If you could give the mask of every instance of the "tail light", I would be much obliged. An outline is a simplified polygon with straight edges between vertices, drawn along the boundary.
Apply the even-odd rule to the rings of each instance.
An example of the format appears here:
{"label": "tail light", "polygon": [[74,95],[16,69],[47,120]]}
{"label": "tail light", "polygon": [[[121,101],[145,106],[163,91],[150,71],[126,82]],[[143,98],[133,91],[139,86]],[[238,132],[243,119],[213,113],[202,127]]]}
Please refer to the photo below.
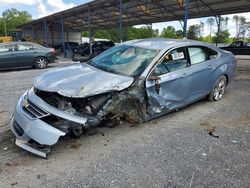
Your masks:
{"label": "tail light", "polygon": [[56,51],[54,50],[56,49],[52,48],[51,47],[50,52],[54,53]]}
{"label": "tail light", "polygon": [[53,48],[50,49],[51,54],[56,55],[56,50]]}

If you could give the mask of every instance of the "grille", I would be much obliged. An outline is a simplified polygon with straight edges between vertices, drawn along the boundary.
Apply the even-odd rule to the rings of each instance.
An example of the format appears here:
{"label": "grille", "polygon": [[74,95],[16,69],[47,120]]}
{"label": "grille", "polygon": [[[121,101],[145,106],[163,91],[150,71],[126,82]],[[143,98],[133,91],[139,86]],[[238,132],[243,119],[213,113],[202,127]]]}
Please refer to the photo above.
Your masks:
{"label": "grille", "polygon": [[31,101],[27,100],[27,102],[24,106],[23,104],[23,108],[25,111],[26,112],[33,118],[42,118],[49,115],[50,114],[46,112],[37,106],[33,103]]}

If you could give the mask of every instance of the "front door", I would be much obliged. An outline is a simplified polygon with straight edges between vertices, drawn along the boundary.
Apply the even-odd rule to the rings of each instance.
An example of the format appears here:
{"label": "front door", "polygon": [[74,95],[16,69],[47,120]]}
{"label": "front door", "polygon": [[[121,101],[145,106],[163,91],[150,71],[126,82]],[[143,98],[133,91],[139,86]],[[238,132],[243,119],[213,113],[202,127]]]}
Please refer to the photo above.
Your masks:
{"label": "front door", "polygon": [[16,65],[17,60],[18,62],[17,53],[17,45],[15,44],[2,44],[4,45],[0,45],[0,69],[11,68],[15,67]]}
{"label": "front door", "polygon": [[189,89],[191,82],[189,64],[187,53],[185,47],[180,47],[182,48],[177,48],[172,50],[161,58],[148,77],[146,83],[146,89],[148,97],[149,106],[148,110],[150,114],[158,114],[173,110],[173,109],[177,109],[182,106],[188,103],[186,100],[188,95]]}

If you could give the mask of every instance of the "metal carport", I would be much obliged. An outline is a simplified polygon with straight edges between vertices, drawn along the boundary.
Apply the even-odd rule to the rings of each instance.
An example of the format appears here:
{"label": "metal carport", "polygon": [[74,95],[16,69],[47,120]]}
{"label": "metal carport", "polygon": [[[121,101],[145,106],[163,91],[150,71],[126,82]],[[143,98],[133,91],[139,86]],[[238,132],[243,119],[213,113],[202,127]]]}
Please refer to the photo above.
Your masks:
{"label": "metal carport", "polygon": [[187,19],[214,16],[216,17],[217,24],[219,25],[221,15],[236,13],[250,12],[250,0],[172,0],[97,0],[63,11],[41,18],[20,26],[21,29],[29,29],[34,32],[37,28],[44,28],[45,38],[47,38],[48,31],[62,31],[62,41],[64,41],[63,31],[89,31],[91,38],[91,31],[95,29],[106,29],[120,26],[120,39],[122,42],[122,26],[131,26],[141,24],[148,24],[160,22],[179,20],[184,20],[183,32],[183,36],[186,37]]}

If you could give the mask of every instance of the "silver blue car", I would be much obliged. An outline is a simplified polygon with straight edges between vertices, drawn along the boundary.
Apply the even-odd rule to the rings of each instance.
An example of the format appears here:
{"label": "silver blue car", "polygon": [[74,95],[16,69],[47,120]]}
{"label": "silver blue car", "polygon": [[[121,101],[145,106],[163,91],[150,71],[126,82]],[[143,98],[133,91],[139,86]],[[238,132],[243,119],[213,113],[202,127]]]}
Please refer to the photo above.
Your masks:
{"label": "silver blue car", "polygon": [[158,117],[173,111],[184,107],[194,102],[207,97],[209,101],[217,101],[222,98],[226,87],[232,80],[234,76],[236,68],[236,59],[232,53],[221,50],[211,45],[199,42],[187,40],[177,40],[156,38],[154,39],[145,39],[129,41],[111,48],[88,62],[85,62],[54,70],[49,71],[39,76],[34,79],[34,86],[21,97],[17,105],[12,119],[11,128],[16,137],[16,144],[22,148],[40,156],[46,157],[49,150],[49,146],[56,144],[60,137],[67,135],[79,136],[86,132],[89,128],[100,125],[114,125],[120,123],[121,120],[125,120],[131,123],[141,123]]}

